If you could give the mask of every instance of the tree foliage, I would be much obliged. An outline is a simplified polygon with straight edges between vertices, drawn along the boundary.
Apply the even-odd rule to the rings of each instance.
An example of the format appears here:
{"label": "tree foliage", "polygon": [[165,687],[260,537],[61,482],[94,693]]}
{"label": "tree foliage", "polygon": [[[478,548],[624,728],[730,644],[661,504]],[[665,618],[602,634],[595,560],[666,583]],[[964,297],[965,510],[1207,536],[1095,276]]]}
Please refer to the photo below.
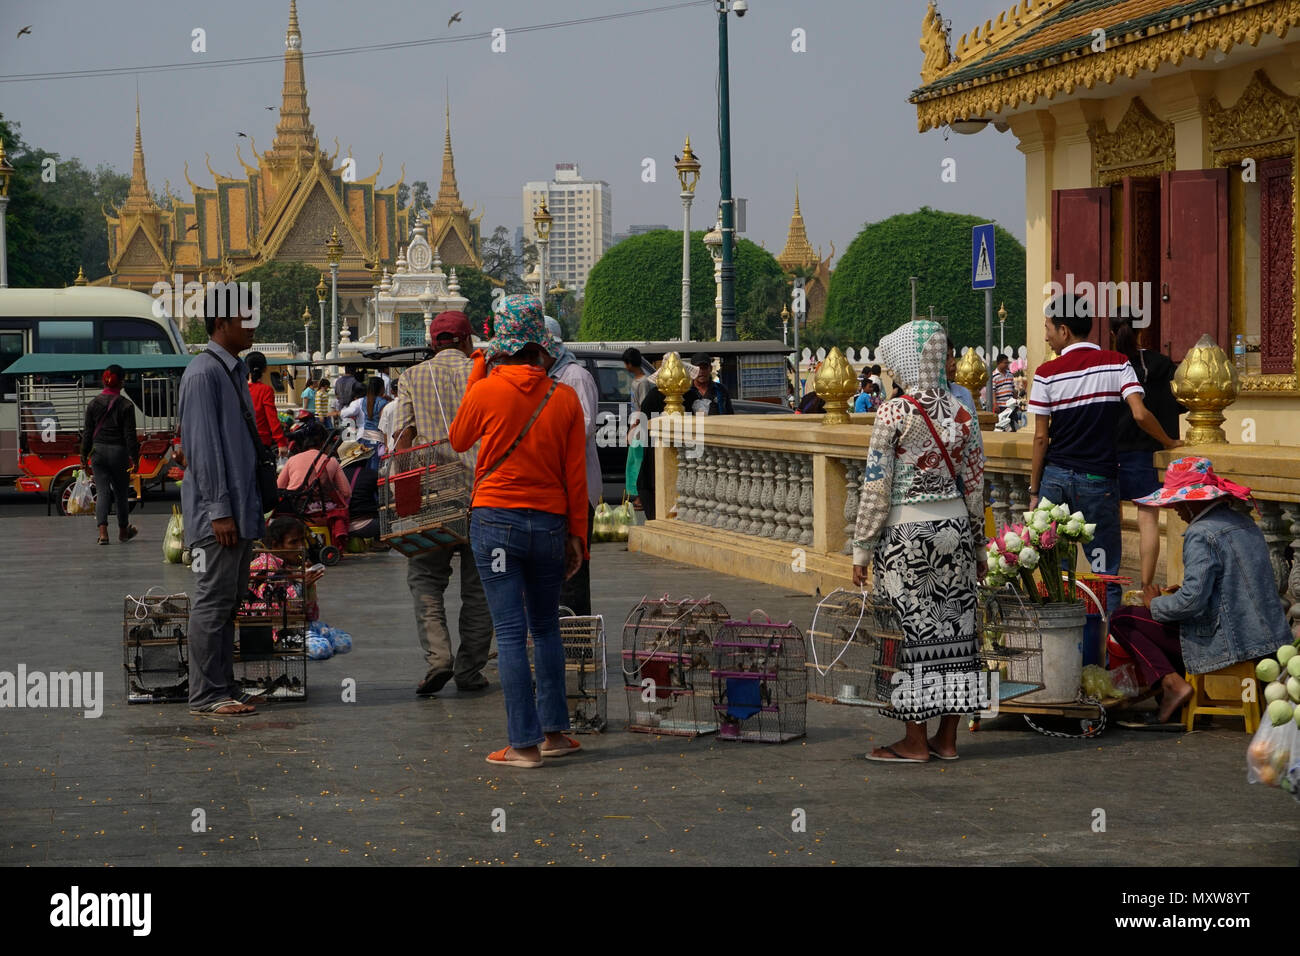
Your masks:
{"label": "tree foliage", "polygon": [[[680,231],[658,230],[630,237],[605,252],[590,272],[585,290],[580,338],[586,341],[609,340],[670,340],[680,337],[682,242]],[[748,337],[765,338],[772,337],[772,303],[778,299],[772,290],[786,282],[774,256],[753,242],[741,238],[737,245],[735,264],[736,282],[737,330]],[[692,334],[698,341],[715,339],[715,285],[712,259],[703,243],[703,230],[690,234],[690,259]],[[780,304],[774,310],[778,338]]]}
{"label": "tree foliage", "polygon": [[259,283],[260,322],[255,334],[256,341],[263,343],[281,342],[294,343],[303,330],[303,313],[306,308],[312,316],[311,339],[314,345],[313,351],[319,350],[320,333],[319,311],[315,288],[320,279],[320,272],[311,266],[298,262],[272,261],[256,267],[239,276],[240,281]]}
{"label": "tree foliage", "polygon": [[[842,256],[832,276],[824,320],[817,336],[822,344],[875,346],[881,337],[909,319],[911,304],[910,276],[919,276],[917,312],[927,316],[932,304],[936,315],[947,317],[951,340],[961,347],[984,344],[984,294],[971,289],[971,227],[989,221],[980,217],[945,212],[923,207],[915,213],[897,215],[864,227]],[[1025,249],[1015,237],[999,227],[995,231],[998,287],[994,290],[994,344],[998,339],[996,304],[1007,302],[1006,340],[1008,345],[1025,343]]]}
{"label": "tree foliage", "polygon": [[497,226],[488,237],[481,240],[480,247],[484,275],[503,284],[506,294],[518,294],[527,291],[521,275],[527,270],[529,256],[535,262],[537,249],[533,243],[525,242],[522,257],[516,255],[513,240],[506,226]]}
{"label": "tree foliage", "polygon": [[483,328],[483,321],[491,314],[493,290],[497,287],[479,270],[466,266],[457,266],[456,271],[460,292],[468,301],[465,310],[467,317],[474,328],[479,329]]}

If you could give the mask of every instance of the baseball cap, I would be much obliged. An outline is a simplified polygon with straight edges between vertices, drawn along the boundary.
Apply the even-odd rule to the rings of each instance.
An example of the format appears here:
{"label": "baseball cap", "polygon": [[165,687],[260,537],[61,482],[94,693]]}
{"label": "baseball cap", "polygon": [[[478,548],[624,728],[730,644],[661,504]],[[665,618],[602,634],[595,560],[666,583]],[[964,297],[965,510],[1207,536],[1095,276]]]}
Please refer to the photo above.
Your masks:
{"label": "baseball cap", "polygon": [[696,353],[692,356],[691,363],[698,367],[711,367],[712,360],[708,353],[702,351]]}
{"label": "baseball cap", "polygon": [[444,311],[434,318],[430,327],[430,336],[435,342],[439,335],[449,335],[457,337],[464,341],[472,340],[473,331],[466,315],[459,311]]}

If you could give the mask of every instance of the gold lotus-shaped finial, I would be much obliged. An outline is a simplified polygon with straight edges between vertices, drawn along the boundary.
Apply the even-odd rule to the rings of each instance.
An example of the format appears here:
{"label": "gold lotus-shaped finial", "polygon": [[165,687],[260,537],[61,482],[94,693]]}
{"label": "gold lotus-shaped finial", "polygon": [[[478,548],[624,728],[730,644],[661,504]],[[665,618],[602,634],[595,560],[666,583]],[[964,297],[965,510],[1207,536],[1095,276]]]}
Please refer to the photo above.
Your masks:
{"label": "gold lotus-shaped finial", "polygon": [[972,347],[958,360],[955,376],[956,382],[966,387],[978,403],[981,394],[981,390],[988,380],[988,373],[987,366]]}
{"label": "gold lotus-shaped finial", "polygon": [[847,424],[851,421],[847,409],[847,404],[857,390],[857,380],[853,369],[842,352],[835,346],[829,353],[819,367],[814,377],[814,389],[819,397],[825,401],[823,425]]}
{"label": "gold lotus-shaped finial", "polygon": [[665,395],[665,415],[684,415],[683,395],[691,385],[691,380],[677,352],[668,352],[664,357],[656,379],[657,388]]}
{"label": "gold lotus-shaped finial", "polygon": [[1185,440],[1188,445],[1228,443],[1222,426],[1225,419],[1222,411],[1236,400],[1239,388],[1238,371],[1225,353],[1209,334],[1205,334],[1187,353],[1175,372],[1172,387],[1173,396],[1190,410],[1187,415],[1188,427]]}

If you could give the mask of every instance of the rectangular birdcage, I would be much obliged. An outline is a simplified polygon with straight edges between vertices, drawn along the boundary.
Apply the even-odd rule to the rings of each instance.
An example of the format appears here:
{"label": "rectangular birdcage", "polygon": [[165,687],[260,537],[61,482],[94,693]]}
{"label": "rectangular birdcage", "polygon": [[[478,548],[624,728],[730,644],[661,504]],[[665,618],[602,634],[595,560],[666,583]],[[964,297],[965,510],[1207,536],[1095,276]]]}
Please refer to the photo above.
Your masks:
{"label": "rectangular birdcage", "polygon": [[808,635],[808,698],[820,702],[879,708],[889,708],[895,684],[894,675],[899,671],[904,637],[896,610],[884,596],[836,589],[818,603]]}
{"label": "rectangular birdcage", "polygon": [[1042,636],[1037,604],[1029,600],[1011,585],[995,590],[981,587],[979,594],[982,626],[980,655],[988,671],[998,673],[998,700],[1006,701],[1044,689]]}
{"label": "rectangular birdcage", "polygon": [[380,539],[406,557],[467,542],[472,480],[469,468],[445,439],[385,456],[378,485],[379,496]]}
{"label": "rectangular birdcage", "polygon": [[128,703],[183,703],[188,701],[188,634],[189,600],[186,594],[152,595],[147,593],[142,597],[126,596],[124,601],[123,656],[125,688]]}
{"label": "rectangular birdcage", "polygon": [[808,682],[804,634],[792,622],[784,625],[748,620],[725,622],[713,640],[713,707],[719,723],[719,739],[780,743],[805,735]]}
{"label": "rectangular birdcage", "polygon": [[235,679],[241,692],[262,695],[279,700],[305,700],[307,695],[306,672],[306,636],[309,623],[308,609],[312,602],[307,581],[307,570],[301,552],[255,547],[248,587],[236,608]]}
{"label": "rectangular birdcage", "polygon": [[729,617],[724,605],[708,598],[673,600],[666,596],[659,600],[643,599],[628,615],[623,631],[622,666],[629,711],[629,731],[688,736],[714,732],[719,728],[712,702],[712,640]]}

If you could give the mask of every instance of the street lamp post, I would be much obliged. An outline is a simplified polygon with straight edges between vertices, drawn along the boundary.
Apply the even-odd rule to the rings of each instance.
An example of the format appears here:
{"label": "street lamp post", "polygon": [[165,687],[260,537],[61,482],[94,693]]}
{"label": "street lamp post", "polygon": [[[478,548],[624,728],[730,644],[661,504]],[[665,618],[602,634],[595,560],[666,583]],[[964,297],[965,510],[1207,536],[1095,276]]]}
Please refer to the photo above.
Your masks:
{"label": "street lamp post", "polygon": [[723,243],[721,273],[722,299],[722,341],[736,341],[736,329],[734,245],[735,222],[731,178],[728,42],[728,13],[733,12],[743,16],[748,6],[745,0],[715,0],[718,17],[719,57],[719,153]]}
{"label": "street lamp post", "polygon": [[339,360],[338,303],[337,282],[339,267],[343,253],[343,245],[335,227],[326,243],[327,257],[331,275],[331,354],[335,361]]}
{"label": "street lamp post", "polygon": [[7,208],[10,183],[14,170],[5,157],[3,142],[0,140],[0,288],[7,288],[7,245],[6,230]]}
{"label": "street lamp post", "polygon": [[305,344],[305,350],[310,369],[311,358],[310,341],[310,330],[312,318],[309,306],[305,306],[303,315]]}
{"label": "street lamp post", "polygon": [[789,323],[791,314],[787,305],[783,304],[781,316],[783,325],[783,345],[788,345]]}
{"label": "street lamp post", "polygon": [[436,303],[436,299],[432,289],[431,284],[427,283],[424,292],[418,297],[423,313],[426,341],[431,348],[434,344],[431,335],[431,325],[433,318],[432,309]]}
{"label": "street lamp post", "polygon": [[318,284],[315,289],[319,305],[320,317],[320,329],[318,337],[320,344],[320,350],[322,361],[328,360],[328,352],[325,348],[324,341],[324,337],[326,328],[325,313],[325,303],[328,292],[323,273],[322,273]]}
{"label": "street lamp post", "polygon": [[1000,329],[999,334],[999,356],[1005,353],[1005,324],[1007,313],[1005,307],[1005,303],[1001,303],[998,311],[999,325]]}
{"label": "street lamp post", "polygon": [[547,208],[545,196],[534,216],[534,224],[537,237],[538,250],[539,296],[542,302],[543,313],[545,316],[545,257],[553,218]]}
{"label": "street lamp post", "polygon": [[686,342],[691,340],[690,275],[690,248],[689,244],[690,224],[690,210],[700,171],[700,164],[692,152],[688,135],[681,157],[675,164],[681,188],[681,197],[684,209],[681,320],[681,341]]}
{"label": "street lamp post", "polygon": [[715,296],[715,337],[721,341],[722,315],[722,301],[721,280],[722,234],[721,213],[719,212],[717,223],[712,230],[706,233],[702,240],[709,252],[714,264]]}

